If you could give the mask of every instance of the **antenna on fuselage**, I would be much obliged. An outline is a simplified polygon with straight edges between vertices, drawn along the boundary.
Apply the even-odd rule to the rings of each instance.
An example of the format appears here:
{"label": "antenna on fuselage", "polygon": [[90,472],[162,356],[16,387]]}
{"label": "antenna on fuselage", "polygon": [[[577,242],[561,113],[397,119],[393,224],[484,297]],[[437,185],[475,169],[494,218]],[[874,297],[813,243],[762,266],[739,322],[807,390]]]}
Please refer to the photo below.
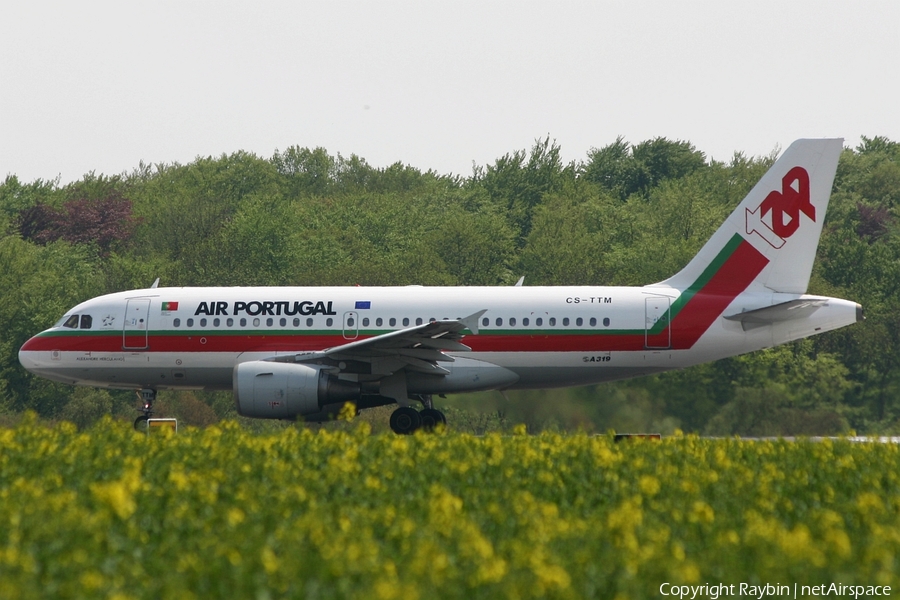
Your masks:
{"label": "antenna on fuselage", "polygon": [[525,277],[523,274],[515,284],[514,286],[517,287],[522,287]]}
{"label": "antenna on fuselage", "polygon": [[150,289],[154,289],[157,288],[157,287],[160,282],[160,278],[158,276],[156,279],[150,287]]}

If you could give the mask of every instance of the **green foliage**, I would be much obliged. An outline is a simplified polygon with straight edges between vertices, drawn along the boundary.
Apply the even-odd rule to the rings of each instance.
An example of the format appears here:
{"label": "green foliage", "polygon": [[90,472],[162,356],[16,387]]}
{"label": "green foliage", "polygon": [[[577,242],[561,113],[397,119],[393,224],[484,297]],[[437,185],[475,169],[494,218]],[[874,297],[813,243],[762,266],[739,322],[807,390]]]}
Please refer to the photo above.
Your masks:
{"label": "green foliage", "polygon": [[571,181],[575,176],[575,165],[564,165],[560,157],[560,148],[555,142],[551,143],[549,136],[542,141],[537,139],[528,156],[524,151],[517,151],[499,158],[495,163],[484,168],[476,167],[470,185],[479,187],[485,190],[497,206],[504,211],[512,227],[518,232],[521,244],[531,231],[533,212],[547,194],[559,192],[567,181]]}
{"label": "green foliage", "polygon": [[790,390],[783,385],[771,383],[759,388],[738,388],[735,392],[735,399],[727,405],[709,421],[704,430],[705,435],[726,436],[736,435],[750,437],[798,436],[831,436],[848,433],[848,423],[835,409],[825,408],[805,409],[789,407]]}
{"label": "green foliage", "polygon": [[59,420],[71,422],[81,429],[88,428],[103,417],[112,413],[114,407],[112,395],[106,390],[80,387],[74,391],[67,403],[62,408],[58,415]]}
{"label": "green foliage", "polygon": [[15,175],[8,175],[0,186],[0,213],[9,218],[15,217],[22,211],[39,204],[56,205],[61,196],[58,186],[58,180],[46,181],[38,179],[29,184],[22,184]]}
{"label": "green foliage", "polygon": [[682,178],[706,166],[704,153],[696,150],[692,144],[684,141],[673,141],[660,137],[632,146],[620,136],[615,142],[600,149],[592,149],[588,154],[588,160],[581,168],[582,175],[586,180],[596,183],[624,201],[634,194],[645,194],[651,189],[666,180]]}
{"label": "green foliage", "polygon": [[154,171],[147,167],[137,172],[127,181],[136,216],[142,220],[133,239],[134,252],[139,258],[161,257],[175,264],[175,279],[167,282],[171,285],[184,284],[215,284],[207,262],[210,256],[216,256],[215,240],[220,229],[230,221],[247,196],[267,193],[278,194],[280,181],[276,169],[270,162],[245,152],[240,152],[227,156],[199,159],[188,165],[158,165]]}
{"label": "green foliage", "polygon": [[182,392],[160,392],[154,405],[155,414],[178,419],[179,427],[206,427],[217,423],[220,419],[213,407],[196,392],[190,391]]}
{"label": "green foliage", "polygon": [[629,221],[609,195],[585,185],[569,185],[562,191],[548,195],[542,204],[534,209],[532,227],[520,256],[521,270],[531,284],[548,285],[570,285],[574,284],[609,285],[621,281],[615,253],[616,242],[630,234]]}
{"label": "green foliage", "polygon": [[283,187],[288,197],[293,199],[304,196],[328,196],[366,192],[375,193],[403,193],[437,186],[456,187],[459,183],[453,178],[440,176],[433,172],[423,173],[412,167],[397,163],[383,169],[372,168],[365,160],[355,155],[345,158],[339,154],[335,157],[329,155],[325,149],[320,147],[313,150],[292,146],[283,152],[276,151],[271,161],[283,178]]}
{"label": "green foliage", "polygon": [[337,168],[337,161],[327,153],[325,149],[320,147],[313,150],[292,146],[284,152],[275,151],[272,162],[280,174],[284,176],[287,185],[286,190],[289,197],[297,197],[303,195],[322,195],[333,190]]}
{"label": "green foliage", "polygon": [[54,416],[72,389],[34,378],[22,369],[17,360],[18,349],[29,337],[53,324],[70,308],[85,299],[102,293],[99,278],[95,272],[95,260],[87,248],[69,245],[63,242],[54,242],[44,246],[37,246],[12,235],[8,235],[0,239],[0,264],[4,265],[0,272],[0,332],[0,379],[5,383],[0,389],[5,395],[0,406],[17,411],[30,408],[45,416]]}
{"label": "green foliage", "polygon": [[[632,144],[621,138],[568,165],[562,162],[559,146],[547,136],[528,149],[508,153],[464,178],[421,171],[399,163],[376,169],[359,156],[330,155],[325,149],[292,146],[268,159],[244,152],[201,158],[186,164],[141,165],[126,177],[91,174],[64,187],[56,180],[22,183],[12,174],[0,183],[0,401],[0,413],[13,414],[29,406],[46,418],[67,418],[84,424],[109,406],[103,397],[29,377],[18,364],[16,350],[28,337],[52,324],[77,302],[106,292],[145,287],[159,276],[163,285],[510,285],[523,274],[527,285],[641,285],[665,279],[686,263],[775,160],[775,154],[751,159],[737,152],[729,163],[710,162],[691,143],[658,138]],[[637,380],[575,390],[524,392],[502,407],[487,399],[458,402],[498,428],[500,415],[514,416],[533,430],[549,428],[599,430],[639,427],[704,431],[715,418],[720,431],[744,431],[729,415],[741,417],[741,406],[762,406],[770,412],[817,420],[834,432],[848,425],[857,431],[900,432],[900,144],[878,135],[843,151],[809,292],[854,299],[866,307],[866,322],[787,347]],[[131,206],[125,232],[102,243],[92,226],[102,215],[88,211],[110,201]],[[198,424],[233,415],[227,394],[198,394],[183,401]],[[42,239],[22,231],[22,215],[33,210],[68,216],[42,228]],[[112,412],[131,410],[131,396],[112,394]],[[801,431],[770,419],[756,430]],[[83,216],[80,233],[66,232]]]}

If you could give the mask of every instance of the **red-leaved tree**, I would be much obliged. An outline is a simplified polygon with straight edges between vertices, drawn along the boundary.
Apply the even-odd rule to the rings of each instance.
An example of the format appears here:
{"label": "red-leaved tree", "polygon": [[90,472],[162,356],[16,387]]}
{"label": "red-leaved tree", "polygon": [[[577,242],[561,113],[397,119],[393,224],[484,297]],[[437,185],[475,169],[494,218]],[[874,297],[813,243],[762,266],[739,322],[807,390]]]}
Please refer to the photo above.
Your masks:
{"label": "red-leaved tree", "polygon": [[45,204],[38,204],[19,213],[18,222],[20,232],[23,238],[42,244],[62,239],[74,244],[95,243],[102,255],[107,255],[115,243],[128,240],[132,235],[139,221],[132,213],[132,202],[124,197],[117,191],[112,191],[104,197],[99,199],[77,198],[67,201],[59,210]]}

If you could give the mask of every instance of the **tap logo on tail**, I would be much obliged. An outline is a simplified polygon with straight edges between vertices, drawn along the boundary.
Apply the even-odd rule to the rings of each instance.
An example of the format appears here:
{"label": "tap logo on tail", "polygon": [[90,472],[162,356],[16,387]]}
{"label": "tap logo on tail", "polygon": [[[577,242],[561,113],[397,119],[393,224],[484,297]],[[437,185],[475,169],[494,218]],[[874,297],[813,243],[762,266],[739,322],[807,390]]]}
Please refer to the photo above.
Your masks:
{"label": "tap logo on tail", "polygon": [[815,223],[816,211],[810,200],[809,181],[808,171],[799,166],[791,169],[782,179],[782,191],[773,190],[754,211],[746,208],[746,231],[748,235],[755,233],[776,249],[781,248],[787,239],[795,233],[800,225],[800,213],[804,214]]}

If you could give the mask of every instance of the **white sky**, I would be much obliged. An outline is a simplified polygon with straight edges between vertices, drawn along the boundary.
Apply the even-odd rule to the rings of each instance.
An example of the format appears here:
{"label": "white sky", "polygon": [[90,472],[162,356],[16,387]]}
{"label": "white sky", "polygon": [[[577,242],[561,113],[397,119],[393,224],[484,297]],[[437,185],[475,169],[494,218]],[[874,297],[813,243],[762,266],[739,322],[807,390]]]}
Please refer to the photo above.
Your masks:
{"label": "white sky", "polygon": [[60,176],[64,184],[92,171],[109,175],[131,171],[141,162],[191,162],[193,158],[245,150],[267,157],[290,146],[323,147],[333,154],[359,155],[378,168],[398,161],[425,170],[470,175],[473,164],[486,165],[547,135],[560,144],[565,161],[584,159],[590,148],[608,145],[620,134],[633,143],[659,136],[690,141],[713,158],[727,161],[735,150],[762,156],[800,137],[843,137],[855,147],[861,135],[900,138],[900,2],[718,0],[703,2],[572,2],[298,1],[53,2],[33,1],[4,2],[0,10],[0,177],[15,173],[23,182]]}

